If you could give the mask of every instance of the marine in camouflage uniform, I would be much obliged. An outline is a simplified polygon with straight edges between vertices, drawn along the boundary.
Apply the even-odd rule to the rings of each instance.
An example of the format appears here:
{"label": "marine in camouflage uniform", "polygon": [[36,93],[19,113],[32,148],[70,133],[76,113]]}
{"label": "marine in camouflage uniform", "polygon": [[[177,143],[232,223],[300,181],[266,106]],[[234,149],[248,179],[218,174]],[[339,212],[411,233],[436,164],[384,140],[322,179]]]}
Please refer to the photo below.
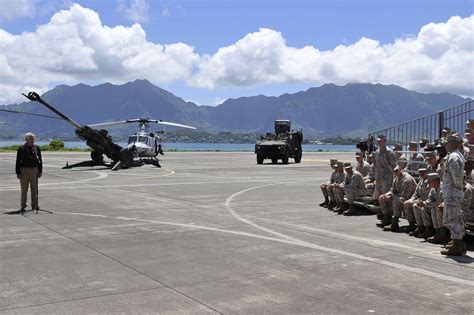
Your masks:
{"label": "marine in camouflage uniform", "polygon": [[[350,178],[347,173],[342,173],[344,174],[344,178],[342,182],[342,183],[333,185],[333,193],[335,198],[336,204],[336,206],[332,209],[336,212],[341,213],[347,210],[347,206],[344,202],[345,188],[346,184],[347,186],[350,182]],[[351,166],[351,163],[347,162],[348,163],[343,163],[343,170],[347,169],[345,168]]]}
{"label": "marine in camouflage uniform", "polygon": [[397,160],[397,164],[402,170],[406,168],[407,164],[407,158],[405,154],[399,151],[403,151],[403,145],[399,143],[396,143],[394,146],[394,150],[393,150],[396,156]]}
{"label": "marine in camouflage uniform", "polygon": [[415,191],[417,184],[413,177],[409,174],[402,171],[397,165],[393,170],[395,177],[392,184],[392,187],[389,192],[380,196],[379,200],[382,212],[384,216],[381,222],[376,225],[380,227],[384,227],[391,224],[390,230],[397,233],[400,229],[398,224],[400,216],[402,218],[403,204],[406,200],[410,199]]}
{"label": "marine in camouflage uniform", "polygon": [[364,158],[361,153],[357,152],[356,154],[356,158],[357,162],[356,171],[358,172],[364,177],[368,176],[371,171],[371,166],[368,162],[364,160]]}
{"label": "marine in camouflage uniform", "polygon": [[417,185],[414,193],[412,197],[408,200],[404,202],[404,207],[405,217],[409,223],[409,225],[406,231],[411,232],[416,230],[423,226],[423,222],[422,218],[421,209],[415,205],[420,201],[427,200],[430,189],[427,178],[427,168],[420,168],[418,171],[420,179]]}
{"label": "marine in camouflage uniform", "polygon": [[335,159],[331,159],[329,164],[332,170],[332,172],[329,181],[325,183],[321,184],[320,188],[325,199],[326,200],[318,205],[322,207],[328,207],[326,206],[330,203],[329,196],[329,189],[328,191],[329,185],[334,183],[336,178],[336,172],[334,166],[338,161]]}
{"label": "marine in camouflage uniform", "polygon": [[393,175],[392,172],[396,165],[397,159],[393,151],[386,147],[386,137],[383,135],[379,135],[377,139],[379,148],[375,153],[375,157],[376,161],[374,167],[375,186],[373,199],[377,201],[379,196],[389,191],[391,187],[393,179]]}
{"label": "marine in camouflage uniform", "polygon": [[443,218],[443,223],[450,231],[451,237],[453,241],[452,245],[441,251],[441,254],[446,255],[450,255],[461,256],[463,252],[463,243],[462,239],[465,233],[464,228],[464,223],[461,208],[464,196],[464,158],[458,149],[462,142],[462,138],[457,134],[447,136],[445,147],[448,153],[445,165],[445,169],[443,177],[443,197],[444,201]]}
{"label": "marine in camouflage uniform", "polygon": [[437,157],[435,153],[433,152],[429,152],[425,153],[425,159],[427,163],[426,169],[427,167],[428,174],[433,173],[437,173],[442,179],[442,174],[440,165],[438,165]]}
{"label": "marine in camouflage uniform", "polygon": [[368,194],[368,190],[364,181],[363,177],[361,173],[357,171],[353,171],[352,166],[345,166],[346,176],[346,182],[344,186],[344,191],[347,198],[348,208],[344,213],[344,215],[348,216],[356,214],[354,203],[355,198],[367,196]]}
{"label": "marine in camouflage uniform", "polygon": [[409,163],[407,169],[411,175],[416,174],[419,168],[427,166],[425,164],[420,162],[424,162],[424,157],[421,153],[417,153],[417,143],[413,141],[412,140],[409,144],[409,151],[413,152],[408,154],[408,159]]}
{"label": "marine in camouflage uniform", "polygon": [[333,183],[329,184],[327,190],[330,202],[329,202],[328,206],[328,210],[334,210],[334,207],[337,206],[338,197],[336,196],[336,192],[341,186],[345,179],[345,175],[342,162],[338,162],[334,165],[335,171],[334,177],[333,179]]}
{"label": "marine in camouflage uniform", "polygon": [[[431,221],[434,229],[434,237],[428,239],[428,242],[436,244],[441,244],[446,243],[449,239],[449,233],[448,229],[444,227],[443,222],[441,209],[443,202],[442,184],[439,176],[436,172],[428,174],[428,178],[430,186],[430,192],[427,200],[423,201],[420,205],[425,211],[429,211],[431,217]],[[424,235],[419,234],[418,237],[423,237]],[[429,234],[423,231],[424,234]]]}

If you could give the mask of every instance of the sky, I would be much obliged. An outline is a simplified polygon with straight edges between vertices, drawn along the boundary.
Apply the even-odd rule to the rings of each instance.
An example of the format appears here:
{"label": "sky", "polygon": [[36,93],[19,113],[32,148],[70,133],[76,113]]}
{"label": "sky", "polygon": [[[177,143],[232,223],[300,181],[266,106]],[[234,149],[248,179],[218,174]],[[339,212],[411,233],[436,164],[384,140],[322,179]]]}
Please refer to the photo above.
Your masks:
{"label": "sky", "polygon": [[59,84],[87,83],[92,85],[108,82],[119,84],[137,79],[146,79],[186,100],[190,100],[202,105],[216,105],[228,98],[261,94],[272,95],[295,92],[328,83],[343,85],[352,82],[364,82],[394,84],[422,92],[448,92],[466,96],[474,96],[474,14],[474,0],[359,0],[316,0],[312,1],[294,0],[239,0],[176,1],[152,0],[0,0],[0,104],[22,101],[21,92],[32,90],[44,92]]}

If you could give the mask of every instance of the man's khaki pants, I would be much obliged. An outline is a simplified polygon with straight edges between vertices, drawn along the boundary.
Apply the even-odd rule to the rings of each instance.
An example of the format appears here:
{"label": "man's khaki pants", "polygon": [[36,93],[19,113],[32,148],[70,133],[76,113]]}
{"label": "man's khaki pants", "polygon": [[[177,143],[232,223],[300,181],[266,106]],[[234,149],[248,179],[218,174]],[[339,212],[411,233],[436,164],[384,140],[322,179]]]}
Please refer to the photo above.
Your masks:
{"label": "man's khaki pants", "polygon": [[34,210],[38,205],[38,168],[34,167],[21,168],[20,185],[21,183],[21,208],[26,208],[27,204],[27,195],[29,187],[31,188],[31,205]]}

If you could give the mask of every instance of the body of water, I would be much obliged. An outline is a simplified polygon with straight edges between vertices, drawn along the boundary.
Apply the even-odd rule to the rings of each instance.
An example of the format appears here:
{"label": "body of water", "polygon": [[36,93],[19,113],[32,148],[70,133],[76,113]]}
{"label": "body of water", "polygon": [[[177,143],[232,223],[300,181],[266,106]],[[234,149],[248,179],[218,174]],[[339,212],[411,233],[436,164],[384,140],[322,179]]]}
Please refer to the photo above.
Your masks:
{"label": "body of water", "polygon": [[[254,152],[254,144],[242,144],[220,143],[165,143],[164,146],[165,151],[167,150],[190,151],[218,151],[233,152],[237,151],[246,152]],[[353,152],[357,151],[355,145],[347,145],[307,144],[302,146],[304,152],[330,151],[335,152]],[[88,148],[84,141],[67,141],[64,145],[68,148]],[[0,141],[0,147],[8,146],[23,143],[19,141]],[[37,141],[38,145],[48,144],[50,142],[42,141]],[[118,144],[124,146],[127,144],[119,142]]]}

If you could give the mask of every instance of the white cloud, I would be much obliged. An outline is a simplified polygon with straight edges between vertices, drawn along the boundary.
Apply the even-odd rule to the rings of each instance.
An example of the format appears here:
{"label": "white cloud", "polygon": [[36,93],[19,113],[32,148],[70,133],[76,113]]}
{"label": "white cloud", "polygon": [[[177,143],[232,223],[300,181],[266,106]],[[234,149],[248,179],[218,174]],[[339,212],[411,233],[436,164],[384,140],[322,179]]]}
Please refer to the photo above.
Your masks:
{"label": "white cloud", "polygon": [[191,74],[192,69],[199,59],[193,47],[180,43],[161,45],[147,41],[145,32],[138,23],[128,27],[120,26],[112,27],[104,26],[96,12],[76,4],[55,14],[48,23],[38,27],[35,32],[14,35],[0,29],[0,103],[19,100],[20,93],[33,89],[40,91],[46,91],[50,82],[59,82],[72,83],[98,81],[106,81],[117,83],[133,80],[139,78],[146,78],[158,84],[166,84],[179,80],[185,81]]}
{"label": "white cloud", "polygon": [[111,27],[103,25],[97,13],[74,3],[69,9],[60,11],[53,15],[48,23],[38,26],[36,30],[15,35],[0,29],[0,103],[4,103],[21,100],[21,92],[32,90],[43,92],[56,83],[103,82],[121,83],[139,78],[145,78],[159,85],[165,85],[177,82],[208,89],[216,89],[230,87],[249,87],[264,84],[308,83],[316,85],[327,82],[342,84],[350,82],[376,82],[399,85],[404,87],[427,92],[449,92],[473,96],[474,77],[473,35],[474,15],[466,18],[453,17],[444,23],[431,23],[423,27],[417,35],[397,39],[386,45],[372,39],[363,38],[352,44],[343,44],[331,50],[323,51],[313,46],[289,47],[281,33],[270,29],[261,29],[257,32],[248,34],[232,45],[220,48],[215,54],[199,56],[192,47],[184,43],[164,45],[149,41],[143,28],[138,24]]}
{"label": "white cloud", "polygon": [[149,18],[149,5],[148,0],[118,0],[118,10],[124,13],[125,18],[131,21],[140,23],[144,23],[148,22]]}
{"label": "white cloud", "polygon": [[2,0],[0,4],[0,20],[12,20],[16,18],[23,17],[29,17],[34,16],[36,9],[36,5],[35,0]]}
{"label": "white cloud", "polygon": [[231,86],[246,86],[273,83],[310,82],[317,84],[328,82],[343,84],[350,82],[374,82],[399,85],[423,91],[447,91],[464,95],[473,95],[474,77],[473,33],[474,27],[474,15],[467,18],[453,17],[445,23],[431,23],[422,27],[417,36],[398,39],[389,44],[382,44],[375,40],[364,38],[350,45],[341,45],[331,50],[323,51],[311,46],[299,48],[287,46],[282,34],[274,30],[262,28],[257,32],[249,34],[232,45],[221,48],[212,56],[203,56],[198,67],[198,72],[188,81],[190,85],[212,89]]}

